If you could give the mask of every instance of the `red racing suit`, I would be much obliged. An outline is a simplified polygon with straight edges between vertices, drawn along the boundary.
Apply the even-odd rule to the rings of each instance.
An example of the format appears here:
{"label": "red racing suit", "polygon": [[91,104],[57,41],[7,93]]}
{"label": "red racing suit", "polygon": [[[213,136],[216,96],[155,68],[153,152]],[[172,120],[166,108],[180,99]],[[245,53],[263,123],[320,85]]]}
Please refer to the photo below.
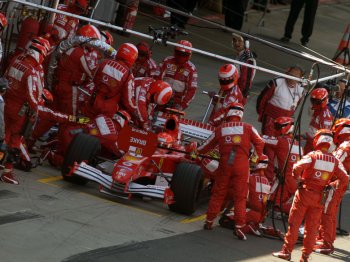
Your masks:
{"label": "red racing suit", "polygon": [[[262,170],[249,174],[249,189],[247,206],[246,213],[246,223],[251,223],[258,227],[259,224],[263,222],[266,214],[266,206],[271,187],[268,180],[264,175]],[[226,215],[229,219],[234,220],[234,210],[232,210]]]}
{"label": "red racing suit", "polygon": [[348,182],[348,177],[343,165],[336,157],[329,153],[324,153],[318,150],[319,151],[313,151],[306,155],[293,166],[293,174],[297,179],[302,181],[302,185],[300,185],[295,195],[288,221],[289,224],[288,231],[285,236],[283,249],[292,252],[293,249],[298,237],[298,230],[303,220],[304,220],[305,230],[302,251],[304,255],[309,256],[313,250],[316,239],[317,232],[324,207],[324,203],[327,195],[325,190],[331,181],[338,179],[339,183],[339,187],[344,188]]}
{"label": "red racing suit", "polygon": [[[86,85],[92,81],[97,67],[98,53],[90,48],[82,46],[78,46],[70,49],[61,56],[58,62],[58,66],[56,72],[56,82],[53,89],[55,100],[55,106],[58,110],[67,114],[79,116],[83,114],[83,109],[87,101],[87,96],[78,88],[85,88]],[[57,166],[61,165],[62,159],[60,156],[64,155],[75,133],[77,133],[81,128],[81,126],[72,124],[66,125],[60,124],[59,129],[58,138],[59,142],[57,148],[57,159],[51,161]],[[45,122],[39,124],[39,128],[43,123],[45,126]]]}
{"label": "red racing suit", "polygon": [[314,136],[319,129],[326,129],[330,130],[332,126],[333,121],[333,117],[327,105],[326,107],[321,109],[322,110],[315,110],[312,115],[311,122],[310,120],[309,128],[306,134],[306,140],[307,138],[306,144],[304,148],[305,153],[307,153],[313,150],[313,140]]}
{"label": "red racing suit", "polygon": [[219,92],[219,95],[224,98],[219,99],[216,103],[214,108],[209,118],[209,124],[216,126],[220,125],[226,114],[226,110],[229,106],[231,103],[235,102],[242,103],[243,101],[243,97],[241,92],[238,86],[233,86],[230,90],[226,91]]}
{"label": "red racing suit", "polygon": [[[293,143],[292,135],[281,135],[283,136],[273,137],[263,136],[265,143],[264,153],[268,156],[269,160],[268,167],[265,172],[266,177],[267,177],[272,185],[273,185],[271,194],[274,194],[276,198],[275,202],[277,206],[281,206],[282,201],[282,212],[289,213],[291,206],[292,202],[291,200],[295,193],[297,189],[297,183],[296,178],[292,176],[292,172],[293,166],[300,159],[303,154],[303,149],[299,147],[299,143],[295,139]],[[285,162],[288,157],[284,174],[282,174]],[[284,179],[284,183],[281,184],[280,183],[280,179]],[[289,158],[288,156],[289,150],[290,151]],[[277,174],[275,174],[275,170],[277,170]],[[281,190],[283,185],[283,191]],[[278,191],[276,191],[277,187],[278,187]]]}
{"label": "red racing suit", "polygon": [[136,108],[135,95],[134,78],[129,67],[124,62],[117,60],[105,59],[99,66],[95,75],[94,80],[95,87],[93,97],[88,107],[86,107],[86,113],[90,118],[102,114],[112,118],[119,108],[118,104],[122,104],[130,113],[134,114]]}
{"label": "red racing suit", "polygon": [[147,59],[137,59],[133,67],[132,71],[135,78],[140,77],[151,77],[153,78],[158,76],[159,74],[159,67],[152,57]]}
{"label": "red racing suit", "polygon": [[208,208],[207,215],[207,221],[212,222],[221,210],[228,193],[232,193],[229,200],[233,200],[234,204],[236,227],[241,228],[246,224],[246,203],[248,190],[249,166],[249,151],[252,145],[260,158],[262,154],[264,143],[255,128],[249,124],[243,122],[233,121],[227,121],[215,129],[214,133],[211,136],[203,145],[198,148],[198,153],[205,153],[217,144],[219,145],[220,158],[218,171],[217,171],[211,197]]}
{"label": "red racing suit", "polygon": [[[55,17],[54,24],[49,28],[47,30],[50,35],[51,36],[47,39],[49,40],[51,45],[57,45],[62,41],[66,39],[71,38],[76,32],[79,24],[79,20],[76,18],[71,17],[61,14],[56,14]],[[75,14],[76,13],[74,9],[66,5],[59,5],[57,9],[61,11],[67,12]]]}
{"label": "red racing suit", "polygon": [[[334,188],[332,198],[326,200],[330,200],[326,204],[325,209],[322,215],[320,228],[319,229],[319,239],[321,239],[325,242],[332,244],[334,243],[336,236],[337,217],[339,206],[343,196],[345,193],[347,188],[347,184],[342,187],[339,185],[338,180],[332,183]],[[350,169],[350,141],[344,141],[333,154],[339,159],[339,161],[343,163],[344,167],[349,175]]]}
{"label": "red racing suit", "polygon": [[[242,100],[243,105],[245,105],[250,91],[251,90],[254,77],[255,77],[256,69],[251,68],[243,65],[236,65],[237,69],[238,69],[239,73],[238,85],[240,89],[243,96],[243,102]],[[241,51],[237,58],[239,61],[252,65],[256,65],[256,61],[253,54],[252,53],[249,49],[244,49],[246,50]]]}
{"label": "red racing suit", "polygon": [[62,55],[58,62],[58,66],[56,72],[56,83],[54,86],[54,95],[57,103],[57,107],[59,110],[68,114],[76,115],[81,113],[81,106],[85,101],[79,101],[79,99],[81,92],[77,87],[82,87],[92,81],[97,67],[97,52],[93,51],[86,47],[79,46],[70,49]]}
{"label": "red racing suit", "polygon": [[43,72],[41,65],[38,65],[30,56],[21,56],[14,61],[6,71],[4,76],[9,82],[9,88],[5,96],[5,113],[6,143],[12,148],[20,148],[21,138],[28,123],[31,122],[33,125],[38,116],[42,118],[55,120],[55,122],[64,123],[69,122],[69,116],[64,114],[54,112],[44,106],[40,106],[38,102],[41,98],[44,85]]}
{"label": "red racing suit", "polygon": [[299,85],[293,88],[287,87],[286,79],[282,78],[277,78],[270,81],[260,94],[257,100],[257,111],[259,115],[259,121],[262,122],[262,135],[274,136],[274,119],[282,116],[286,116],[291,117],[294,113],[297,106],[299,102],[302,97],[304,89]]}
{"label": "red racing suit", "polygon": [[195,95],[198,85],[197,80],[198,76],[196,68],[194,64],[190,61],[188,61],[183,64],[177,64],[175,58],[171,56],[164,59],[160,66],[160,74],[159,79],[169,83],[173,90],[173,96],[172,101],[174,106],[179,110],[185,110],[193,99]]}
{"label": "red racing suit", "polygon": [[147,97],[147,94],[150,87],[150,84],[155,81],[153,78],[147,77],[143,77],[145,78],[135,78],[134,85],[135,83],[135,94],[136,94],[135,98],[137,109],[137,113],[132,115],[136,116],[135,122],[141,127],[147,129],[151,128],[151,120],[153,116],[154,111],[157,105],[158,104],[152,103],[151,103]]}

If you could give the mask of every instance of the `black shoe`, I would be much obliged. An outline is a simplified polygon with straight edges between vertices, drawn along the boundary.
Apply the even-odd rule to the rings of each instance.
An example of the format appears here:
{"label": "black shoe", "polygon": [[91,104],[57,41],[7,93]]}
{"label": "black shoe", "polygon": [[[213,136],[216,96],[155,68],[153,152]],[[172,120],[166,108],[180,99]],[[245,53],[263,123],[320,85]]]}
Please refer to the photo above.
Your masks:
{"label": "black shoe", "polygon": [[278,4],[283,5],[287,5],[287,2],[283,0],[276,0],[275,2]]}
{"label": "black shoe", "polygon": [[306,47],[309,41],[308,39],[301,38],[300,40],[302,45]]}
{"label": "black shoe", "polygon": [[286,43],[288,43],[289,42],[291,38],[285,36],[281,38],[280,41]]}
{"label": "black shoe", "polygon": [[223,215],[219,220],[219,224],[220,226],[225,228],[232,229],[232,230],[235,229],[235,224],[234,220],[229,219],[226,215]]}

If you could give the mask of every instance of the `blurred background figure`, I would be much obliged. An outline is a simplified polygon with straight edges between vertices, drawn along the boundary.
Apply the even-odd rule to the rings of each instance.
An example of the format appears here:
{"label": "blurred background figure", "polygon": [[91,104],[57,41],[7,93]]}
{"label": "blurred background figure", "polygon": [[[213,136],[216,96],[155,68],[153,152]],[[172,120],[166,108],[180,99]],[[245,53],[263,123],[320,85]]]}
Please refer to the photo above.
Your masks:
{"label": "blurred background figure", "polygon": [[[255,54],[249,49],[249,40],[244,41],[243,37],[240,35],[232,33],[232,45],[235,55],[235,59],[248,64],[256,66]],[[239,71],[238,87],[239,87],[243,96],[243,105],[246,104],[256,71],[255,69],[246,66],[240,65],[236,65]]]}
{"label": "blurred background figure", "polygon": [[230,27],[236,30],[241,30],[241,29],[243,25],[244,13],[246,9],[248,4],[248,0],[238,0],[234,1],[230,0],[224,0],[223,3],[223,12],[225,15],[225,26]]}
{"label": "blurred background figure", "polygon": [[[167,3],[168,6],[179,10],[188,13],[192,13],[197,3],[197,0],[168,0]],[[184,29],[187,22],[189,18],[175,13],[173,12],[171,12],[171,18],[170,16],[171,23],[172,25],[176,25],[179,27]]]}
{"label": "blurred background figure", "polygon": [[285,31],[284,35],[281,39],[282,42],[289,42],[292,37],[293,29],[294,31],[294,26],[301,10],[305,4],[304,17],[302,27],[302,37],[300,40],[302,45],[305,46],[309,43],[309,39],[312,34],[314,22],[319,0],[292,0],[291,5],[290,11],[285,27]]}
{"label": "blurred background figure", "polygon": [[149,45],[145,42],[143,41],[139,43],[136,46],[138,50],[138,56],[132,69],[134,77],[154,77],[159,74],[159,67],[155,61],[152,57],[152,52]]}
{"label": "blurred background figure", "polygon": [[[329,109],[334,117],[338,118],[343,117],[349,118],[350,114],[350,103],[348,100],[349,95],[348,86],[348,80],[346,79],[342,79],[340,80],[339,80],[336,86],[332,88],[328,89],[330,88],[326,86],[325,87],[331,94],[328,105]],[[342,110],[338,112],[339,106],[340,106]],[[346,90],[345,97],[344,95],[345,89]]]}

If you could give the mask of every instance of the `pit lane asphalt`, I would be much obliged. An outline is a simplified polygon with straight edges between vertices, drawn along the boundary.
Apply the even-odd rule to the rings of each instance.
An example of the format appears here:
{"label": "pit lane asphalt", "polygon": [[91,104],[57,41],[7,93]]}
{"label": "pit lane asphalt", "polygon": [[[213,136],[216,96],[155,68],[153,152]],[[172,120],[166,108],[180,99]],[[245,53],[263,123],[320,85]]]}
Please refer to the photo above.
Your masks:
{"label": "pit lane asphalt", "polygon": [[[187,217],[169,211],[161,201],[137,198],[128,201],[105,196],[98,193],[98,187],[94,182],[82,187],[63,182],[58,171],[45,164],[29,173],[17,171],[21,184],[17,186],[0,183],[0,262],[82,261],[282,261],[271,257],[271,252],[280,249],[282,242],[275,240],[265,239],[249,236],[246,242],[239,241],[233,237],[231,231],[217,227],[212,231],[203,231],[202,226],[206,204],[201,205],[194,215]],[[350,4],[320,6],[316,20],[315,31],[310,43],[310,47],[329,57],[333,56],[348,22],[347,18],[350,10]],[[217,71],[222,62],[196,55],[192,55],[199,72],[199,89],[196,97],[187,112],[188,117],[201,120],[209,100],[206,96],[200,94],[202,90],[217,90]],[[207,30],[188,26],[189,36],[195,47],[223,55],[231,55],[230,34],[217,30]],[[255,27],[259,19],[258,13],[248,14],[248,21],[244,26],[245,31],[263,36],[268,39],[275,41],[282,36],[284,23],[288,14],[288,9],[273,10],[266,18],[265,27]],[[251,46],[258,55],[258,64],[282,70],[288,66],[298,63],[308,68],[310,64],[252,41]],[[330,257],[315,254],[311,256],[314,261],[350,261],[349,246],[349,237],[339,237],[336,242],[336,253]],[[256,118],[255,107],[256,95],[253,94],[246,108],[244,119],[259,128]],[[343,205],[342,228],[350,230],[349,195],[346,195]],[[258,72],[254,82],[253,93],[258,93],[272,76]],[[154,20],[138,15],[136,29],[146,33],[149,24],[155,25]],[[173,51],[169,48],[157,46],[153,48],[154,57],[158,62]],[[295,42],[287,45],[298,50],[304,49],[298,44],[301,21],[299,20],[295,28]],[[222,18],[207,11],[200,10],[197,12],[220,22]],[[125,41],[137,43],[139,39],[116,36],[118,44]],[[300,258],[300,246],[293,254],[294,261]],[[303,130],[305,130],[309,117],[304,113]]]}

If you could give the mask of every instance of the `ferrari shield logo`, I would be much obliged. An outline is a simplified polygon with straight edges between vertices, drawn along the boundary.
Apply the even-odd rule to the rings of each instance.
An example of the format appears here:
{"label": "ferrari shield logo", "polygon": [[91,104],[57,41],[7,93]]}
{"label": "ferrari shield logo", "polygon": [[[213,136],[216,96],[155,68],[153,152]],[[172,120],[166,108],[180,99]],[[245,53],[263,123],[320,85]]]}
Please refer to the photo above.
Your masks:
{"label": "ferrari shield logo", "polygon": [[137,155],[142,155],[142,148],[136,148],[135,153]]}

